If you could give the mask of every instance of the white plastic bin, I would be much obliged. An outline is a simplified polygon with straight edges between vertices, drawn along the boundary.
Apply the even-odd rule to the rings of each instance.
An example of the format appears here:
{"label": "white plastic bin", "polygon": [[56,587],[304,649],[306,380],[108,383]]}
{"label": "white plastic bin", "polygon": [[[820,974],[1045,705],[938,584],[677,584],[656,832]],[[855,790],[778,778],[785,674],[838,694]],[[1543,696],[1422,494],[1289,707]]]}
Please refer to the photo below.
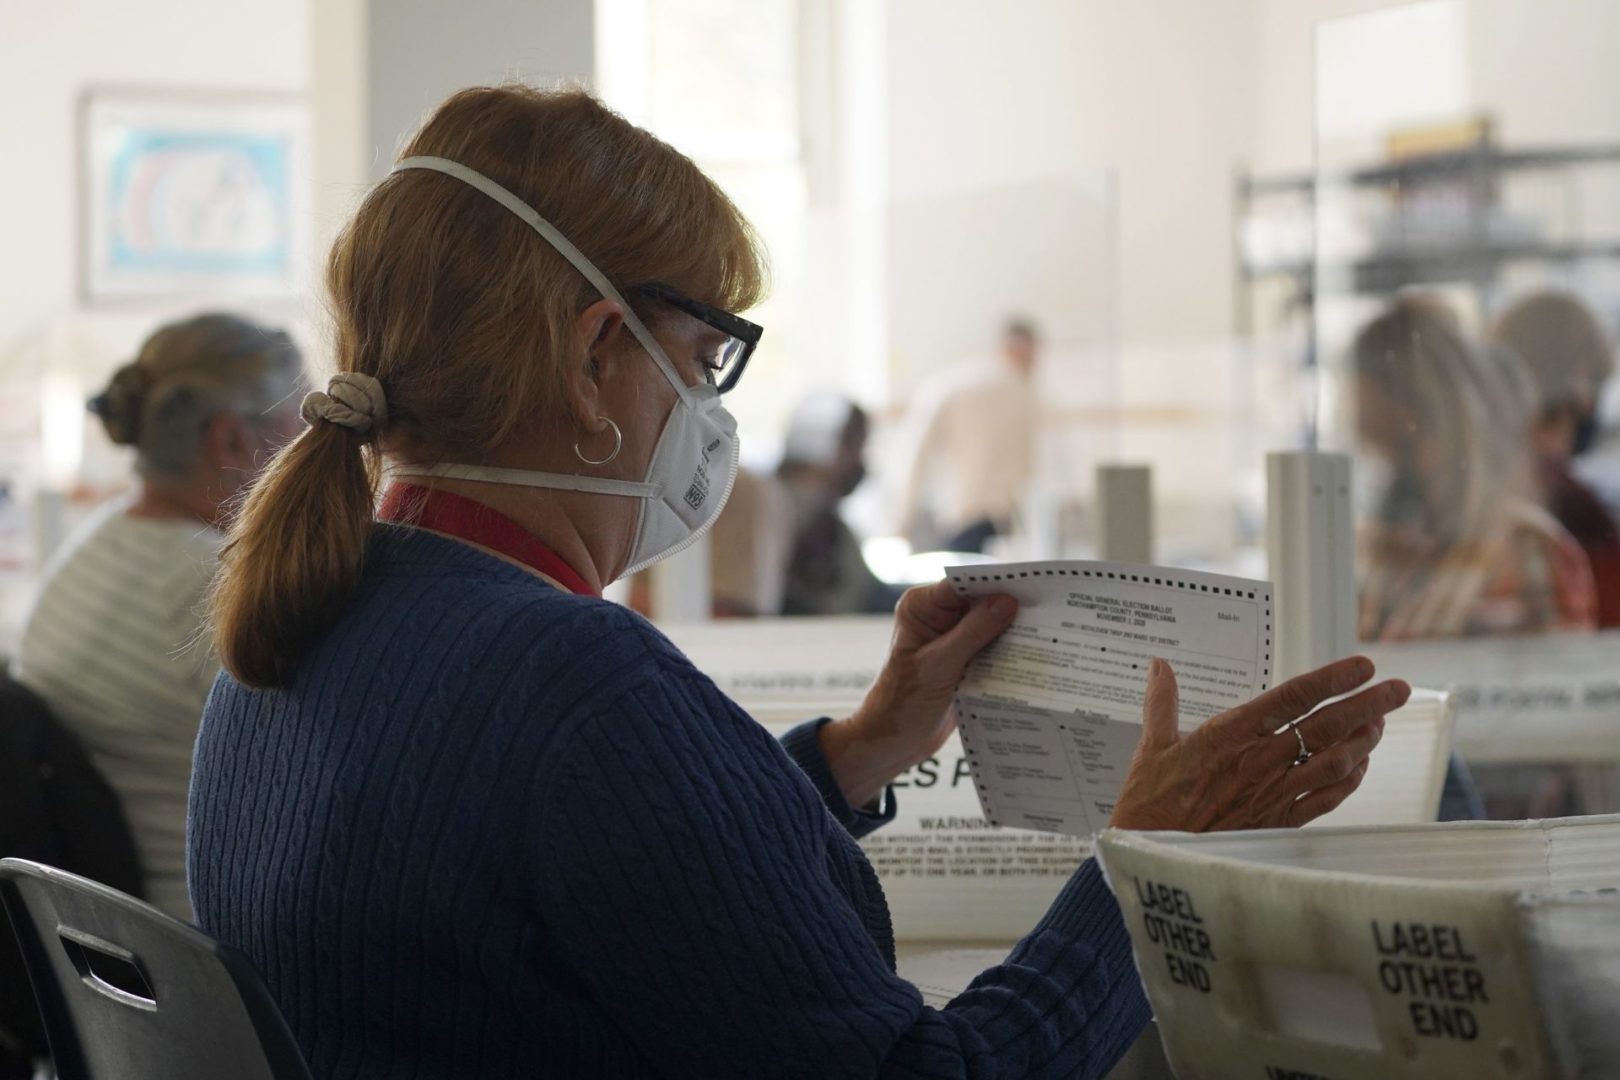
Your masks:
{"label": "white plastic bin", "polygon": [[1192,835],[1107,831],[1097,849],[1121,906],[1171,1065],[1181,1080],[1234,1078],[1368,1080],[1620,1077],[1620,816],[1560,820]]}

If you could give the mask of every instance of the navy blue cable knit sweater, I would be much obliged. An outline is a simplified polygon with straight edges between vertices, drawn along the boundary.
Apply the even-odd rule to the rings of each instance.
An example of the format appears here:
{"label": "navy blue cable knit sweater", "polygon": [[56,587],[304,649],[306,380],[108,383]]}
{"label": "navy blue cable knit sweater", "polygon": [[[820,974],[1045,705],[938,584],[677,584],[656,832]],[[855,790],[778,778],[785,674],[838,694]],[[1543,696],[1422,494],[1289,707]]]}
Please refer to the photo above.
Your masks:
{"label": "navy blue cable knit sweater", "polygon": [[1106,1072],[1148,1019],[1117,905],[1088,860],[1027,939],[944,1010],[930,1009],[894,971],[892,930],[883,894],[854,838],[882,822],[848,807],[821,754],[814,722],[774,740],[642,618],[608,601],[566,594],[510,564],[424,531],[378,526],[359,593],[283,690],[250,691],[222,675],[208,703],[197,748],[189,828],[189,889],[201,928],[247,953],[265,977],[319,1079],[422,1080],[455,1077],[1076,1077]]}

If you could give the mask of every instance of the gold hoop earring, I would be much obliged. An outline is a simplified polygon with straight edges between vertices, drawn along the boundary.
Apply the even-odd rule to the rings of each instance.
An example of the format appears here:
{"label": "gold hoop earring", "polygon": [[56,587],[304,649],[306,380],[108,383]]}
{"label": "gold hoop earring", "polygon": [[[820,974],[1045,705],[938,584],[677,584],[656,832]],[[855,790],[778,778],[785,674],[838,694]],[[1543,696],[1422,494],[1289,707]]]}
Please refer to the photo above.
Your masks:
{"label": "gold hoop earring", "polygon": [[585,456],[580,449],[578,442],[575,443],[573,449],[576,456],[582,463],[592,466],[600,466],[608,464],[615,460],[622,448],[623,440],[622,432],[618,425],[610,418],[605,415],[598,417],[611,428],[614,436],[614,447],[607,456],[599,460],[594,460]]}

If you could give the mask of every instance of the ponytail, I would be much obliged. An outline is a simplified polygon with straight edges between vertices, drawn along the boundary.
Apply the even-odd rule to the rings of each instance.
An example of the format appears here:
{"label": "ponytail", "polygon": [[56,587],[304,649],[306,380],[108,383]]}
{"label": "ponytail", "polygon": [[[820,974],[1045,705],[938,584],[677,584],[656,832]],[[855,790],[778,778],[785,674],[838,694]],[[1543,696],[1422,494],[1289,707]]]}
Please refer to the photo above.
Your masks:
{"label": "ponytail", "polygon": [[358,583],[371,530],[379,473],[376,455],[366,447],[367,435],[333,423],[317,422],[271,461],[253,485],[231,527],[212,594],[210,612],[215,646],[226,670],[241,684],[262,689],[286,685],[298,660],[318,634],[334,622]]}

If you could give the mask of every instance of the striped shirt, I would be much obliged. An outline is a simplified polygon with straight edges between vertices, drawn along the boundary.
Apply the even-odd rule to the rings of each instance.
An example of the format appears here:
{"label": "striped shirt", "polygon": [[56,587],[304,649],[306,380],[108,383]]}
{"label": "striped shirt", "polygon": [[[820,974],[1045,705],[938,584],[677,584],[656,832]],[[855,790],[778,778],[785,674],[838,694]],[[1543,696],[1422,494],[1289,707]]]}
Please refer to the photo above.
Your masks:
{"label": "striped shirt", "polygon": [[120,798],[139,851],[148,900],[180,918],[191,918],[185,883],[185,820],[193,749],[202,708],[218,668],[198,639],[206,590],[216,564],[222,534],[196,521],[129,516],[129,498],[101,507],[47,566],[43,588],[27,619],[14,665],[14,676],[46,700],[61,723],[78,738]]}

